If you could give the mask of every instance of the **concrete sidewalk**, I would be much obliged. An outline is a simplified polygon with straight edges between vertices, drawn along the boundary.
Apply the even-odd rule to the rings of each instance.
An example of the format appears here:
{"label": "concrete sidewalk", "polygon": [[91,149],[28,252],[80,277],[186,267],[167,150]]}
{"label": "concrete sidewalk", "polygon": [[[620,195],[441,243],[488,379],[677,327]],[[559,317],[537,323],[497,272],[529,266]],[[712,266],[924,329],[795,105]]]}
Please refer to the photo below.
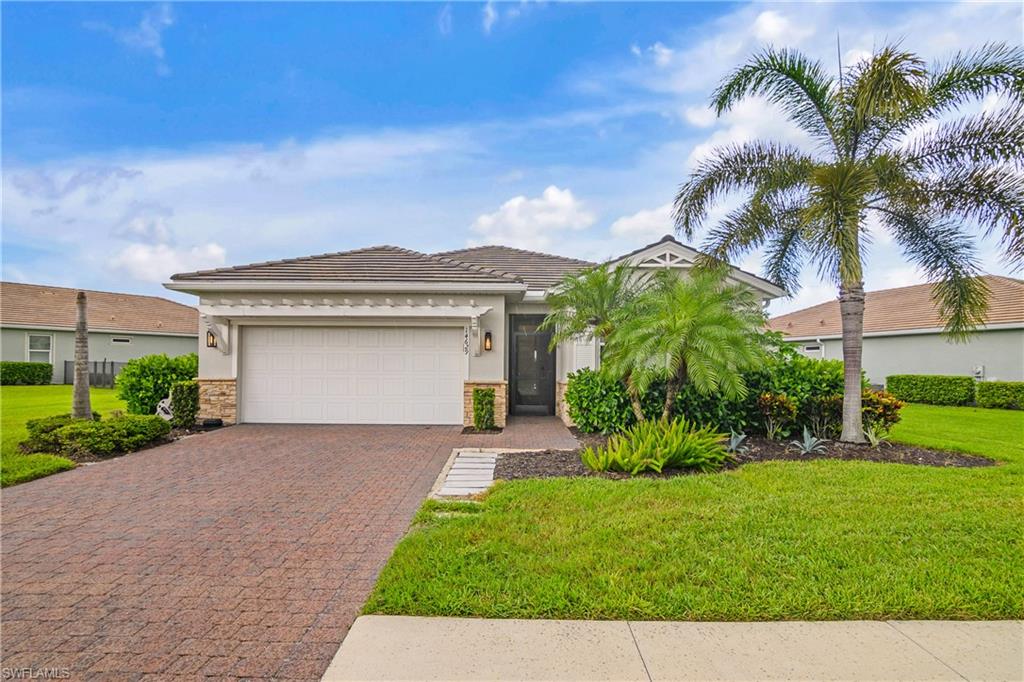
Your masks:
{"label": "concrete sidewalk", "polygon": [[1024,624],[1020,621],[886,621],[730,623],[599,621],[506,620],[364,616],[357,619],[324,676],[324,680],[892,680],[1024,680]]}

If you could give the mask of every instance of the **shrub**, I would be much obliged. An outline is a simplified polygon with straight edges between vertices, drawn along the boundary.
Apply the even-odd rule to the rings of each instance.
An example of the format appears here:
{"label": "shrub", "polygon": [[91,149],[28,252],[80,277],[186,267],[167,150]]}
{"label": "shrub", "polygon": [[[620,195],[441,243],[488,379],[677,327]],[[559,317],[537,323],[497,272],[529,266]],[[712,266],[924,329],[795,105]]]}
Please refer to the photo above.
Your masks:
{"label": "shrub", "polygon": [[[874,434],[883,435],[888,433],[894,425],[901,420],[901,411],[906,403],[887,391],[879,391],[868,389],[862,393],[862,420],[865,430],[870,429]],[[841,409],[841,396],[840,398],[840,411]]]}
{"label": "shrub", "polygon": [[758,408],[764,419],[764,426],[767,438],[774,440],[781,436],[787,435],[789,431],[788,427],[795,421],[797,410],[796,403],[785,394],[763,393],[757,399]]}
{"label": "shrub", "polygon": [[146,356],[128,361],[116,378],[117,395],[126,402],[129,413],[148,415],[154,414],[159,401],[169,396],[172,385],[180,381],[195,379],[198,372],[198,358],[196,354],[187,355],[171,358],[163,354]]}
{"label": "shrub", "polygon": [[0,365],[0,385],[43,385],[50,384],[53,376],[53,365],[49,363],[33,362],[2,361]]}
{"label": "shrub", "polygon": [[646,471],[660,472],[666,468],[690,469],[701,472],[718,471],[730,459],[723,442],[727,437],[708,426],[699,428],[685,418],[670,421],[650,420],[637,424],[622,433],[613,435],[604,447],[596,449],[588,447],[581,454],[581,459],[585,466],[594,471],[619,471],[633,475]]}
{"label": "shrub", "polygon": [[178,382],[172,385],[170,394],[172,415],[171,425],[178,428],[189,428],[195,425],[199,410],[199,390],[198,383],[192,380]]}
{"label": "shrub", "polygon": [[569,375],[565,395],[569,416],[580,430],[587,433],[618,433],[635,421],[625,386],[619,381],[605,377],[592,369],[582,369]]}
{"label": "shrub", "polygon": [[[73,417],[69,414],[62,414],[30,420],[26,422],[26,427],[29,437],[19,445],[20,449],[27,453],[54,453],[59,451],[60,443],[57,434],[58,430],[74,421]],[[102,415],[93,411],[93,421],[100,421]]]}
{"label": "shrub", "polygon": [[76,420],[56,430],[56,435],[60,445],[60,454],[79,454],[86,453],[99,456],[107,456],[119,453],[130,452],[164,438],[170,431],[170,424],[160,417],[153,415],[125,415],[102,421],[92,421]]}
{"label": "shrub", "polygon": [[1024,382],[1004,381],[993,381],[989,382],[979,382],[976,387],[977,405],[984,408],[1024,409]]}
{"label": "shrub", "polygon": [[908,402],[942,405],[965,405],[973,403],[975,398],[975,380],[968,376],[924,375],[893,375],[886,378],[886,389],[898,399]]}
{"label": "shrub", "polygon": [[478,387],[473,389],[473,421],[474,427],[478,430],[489,430],[495,428],[495,388],[486,388]]}

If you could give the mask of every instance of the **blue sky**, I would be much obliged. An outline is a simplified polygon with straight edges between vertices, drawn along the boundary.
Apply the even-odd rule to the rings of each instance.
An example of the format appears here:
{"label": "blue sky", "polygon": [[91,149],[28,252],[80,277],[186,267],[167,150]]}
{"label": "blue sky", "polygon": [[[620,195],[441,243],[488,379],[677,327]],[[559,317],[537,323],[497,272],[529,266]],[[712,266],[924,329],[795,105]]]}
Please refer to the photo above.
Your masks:
{"label": "blue sky", "polygon": [[[754,100],[717,121],[704,106],[715,82],[763,44],[794,45],[834,64],[837,33],[847,62],[894,38],[931,59],[990,40],[1020,41],[1023,17],[1020,3],[973,4],[519,3],[484,4],[6,3],[2,6],[3,262],[4,279],[168,295],[159,285],[176,271],[391,243],[427,251],[494,242],[595,259],[609,257],[656,239],[671,229],[666,206],[693,163],[716,144],[768,136],[800,144],[802,136],[766,104]],[[883,238],[874,246],[866,279],[869,289],[915,283],[921,278]],[[803,292],[773,308],[787,310],[834,297],[834,291],[808,271]],[[987,269],[1004,273],[994,244],[981,244]],[[755,253],[739,265],[758,270]]]}

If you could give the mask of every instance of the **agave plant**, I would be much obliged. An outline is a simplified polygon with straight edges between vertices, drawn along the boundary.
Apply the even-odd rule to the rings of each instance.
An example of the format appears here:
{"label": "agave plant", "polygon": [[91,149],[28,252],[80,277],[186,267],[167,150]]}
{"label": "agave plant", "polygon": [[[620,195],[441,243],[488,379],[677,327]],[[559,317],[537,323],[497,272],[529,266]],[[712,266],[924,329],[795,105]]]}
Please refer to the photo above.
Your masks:
{"label": "agave plant", "polygon": [[790,445],[795,446],[802,455],[821,454],[825,453],[825,445],[827,441],[815,437],[805,425],[803,432],[803,437],[802,441],[791,441]]}
{"label": "agave plant", "polygon": [[726,446],[727,451],[731,454],[744,454],[749,451],[749,447],[743,444],[747,437],[747,435],[743,433],[738,433],[731,429],[728,443]]}

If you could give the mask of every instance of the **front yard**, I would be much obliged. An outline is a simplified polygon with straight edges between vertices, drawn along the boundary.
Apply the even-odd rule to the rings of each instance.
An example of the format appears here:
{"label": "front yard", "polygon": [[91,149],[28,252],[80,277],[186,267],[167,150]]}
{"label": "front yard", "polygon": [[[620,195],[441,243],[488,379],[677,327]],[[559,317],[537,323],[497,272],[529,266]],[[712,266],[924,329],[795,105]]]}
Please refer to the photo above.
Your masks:
{"label": "front yard", "polygon": [[724,473],[659,480],[548,479],[499,483],[479,505],[428,502],[384,570],[366,607],[367,613],[525,618],[723,620],[837,619],[994,619],[1023,617],[1024,569],[1019,559],[1024,549],[1024,412],[910,405],[892,436],[893,440],[984,455],[1000,461],[1000,466],[969,469],[848,461],[770,462],[751,464]]}
{"label": "front yard", "polygon": [[[68,385],[48,385],[44,386],[0,386],[0,408],[2,435],[0,442],[0,485],[5,486],[12,485],[73,468],[75,464],[67,458],[46,454],[22,455],[17,445],[27,437],[25,423],[32,419],[70,412],[72,387]],[[113,410],[124,410],[125,406],[112,389],[92,388],[90,393],[93,410],[105,416]]]}

